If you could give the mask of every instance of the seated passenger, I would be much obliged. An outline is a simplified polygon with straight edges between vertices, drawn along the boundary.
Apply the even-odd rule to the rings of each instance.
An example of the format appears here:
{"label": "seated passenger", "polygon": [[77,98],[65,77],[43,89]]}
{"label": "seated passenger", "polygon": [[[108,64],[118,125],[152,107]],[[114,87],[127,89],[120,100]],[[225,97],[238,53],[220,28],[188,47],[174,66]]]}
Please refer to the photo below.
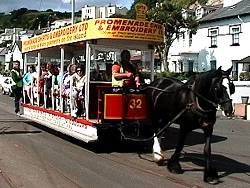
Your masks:
{"label": "seated passenger", "polygon": [[72,76],[76,71],[76,65],[74,64],[70,64],[68,67],[66,72],[63,77],[63,95],[64,95],[68,97],[69,97],[70,91],[70,81]]}
{"label": "seated passenger", "polygon": [[45,83],[44,81],[46,88],[45,86],[46,100],[46,107],[52,107],[52,90],[51,92],[52,86],[52,78],[53,76],[57,76],[58,74],[58,70],[57,68],[54,64],[50,63],[47,66],[47,72],[44,76],[44,79]]}
{"label": "seated passenger", "polygon": [[83,66],[78,66],[80,67],[77,67],[76,71],[77,72],[72,75],[72,84],[73,88],[72,93],[72,98],[73,100],[71,101],[72,103],[71,115],[74,117],[80,116],[83,112],[84,106],[84,86],[86,81],[85,70]]}
{"label": "seated passenger", "polygon": [[112,86],[115,87],[120,87],[124,86],[129,87],[139,87],[140,85],[139,73],[136,66],[130,62],[130,52],[127,50],[123,50],[121,53],[121,59],[120,63],[114,63],[112,67]]}
{"label": "seated passenger", "polygon": [[62,101],[64,101],[63,104],[63,109],[64,109],[63,111],[69,112],[70,110],[69,106],[70,102],[68,99],[70,98],[70,81],[72,76],[75,72],[76,66],[75,64],[70,64],[67,69],[66,73],[63,75],[62,84],[62,94],[65,99]]}

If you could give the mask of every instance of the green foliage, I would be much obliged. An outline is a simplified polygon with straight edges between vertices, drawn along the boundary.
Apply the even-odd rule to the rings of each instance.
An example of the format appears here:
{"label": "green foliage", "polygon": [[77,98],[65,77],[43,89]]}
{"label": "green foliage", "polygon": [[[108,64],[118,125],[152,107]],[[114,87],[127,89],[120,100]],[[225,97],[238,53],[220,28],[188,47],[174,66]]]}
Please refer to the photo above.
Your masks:
{"label": "green foliage", "polygon": [[242,81],[250,81],[250,72],[241,72],[239,76],[241,82]]}
{"label": "green foliage", "polygon": [[0,29],[11,28],[17,27],[27,29],[37,29],[39,24],[40,24],[41,27],[46,27],[48,23],[48,22],[52,22],[58,19],[64,19],[71,18],[71,13],[65,12],[63,13],[59,12],[55,12],[51,9],[49,9],[45,11],[29,10],[26,8],[21,8],[17,10],[14,10],[8,14],[0,14]]}
{"label": "green foliage", "polygon": [[[163,53],[163,49],[165,49],[165,58],[167,58],[169,49],[173,42],[175,40],[179,33],[183,31],[183,29],[187,29],[190,33],[196,33],[198,27],[198,23],[196,19],[193,14],[187,14],[186,18],[182,15],[184,10],[188,10],[189,7],[197,1],[201,4],[205,4],[208,0],[135,0],[131,7],[131,9],[128,13],[128,18],[134,18],[136,17],[135,6],[138,2],[143,3],[147,5],[149,9],[147,15],[148,20],[156,22],[161,24],[164,25],[165,29],[165,33],[166,39],[165,43],[162,45],[158,46],[158,52],[159,50],[162,54]],[[167,71],[167,65],[164,65],[164,66]]]}

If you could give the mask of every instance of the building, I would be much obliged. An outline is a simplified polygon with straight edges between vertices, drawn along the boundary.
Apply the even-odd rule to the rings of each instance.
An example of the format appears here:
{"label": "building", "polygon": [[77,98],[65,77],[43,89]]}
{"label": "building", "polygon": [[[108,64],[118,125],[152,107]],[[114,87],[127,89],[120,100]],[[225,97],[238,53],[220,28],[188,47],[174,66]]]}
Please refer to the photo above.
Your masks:
{"label": "building", "polygon": [[187,72],[189,71],[200,72],[218,68],[220,65],[224,70],[232,66],[233,66],[234,75],[235,79],[239,78],[240,71],[249,71],[249,65],[246,61],[246,57],[250,56],[248,49],[250,38],[250,7],[249,0],[224,0],[224,6],[207,15],[199,20],[200,24],[196,34],[192,36],[187,30],[180,33],[177,40],[173,44],[170,49],[168,60],[170,70],[176,72]]}
{"label": "building", "polygon": [[72,20],[70,19],[62,19],[60,20],[56,20],[53,22],[52,22],[50,27],[51,29],[55,29],[66,26],[72,23]]}
{"label": "building", "polygon": [[115,14],[126,15],[126,14],[128,10],[126,7],[117,7],[116,5],[102,6],[104,7],[91,6],[85,5],[82,9],[82,17],[81,19],[82,21],[88,19],[105,18],[111,17],[110,16]]}

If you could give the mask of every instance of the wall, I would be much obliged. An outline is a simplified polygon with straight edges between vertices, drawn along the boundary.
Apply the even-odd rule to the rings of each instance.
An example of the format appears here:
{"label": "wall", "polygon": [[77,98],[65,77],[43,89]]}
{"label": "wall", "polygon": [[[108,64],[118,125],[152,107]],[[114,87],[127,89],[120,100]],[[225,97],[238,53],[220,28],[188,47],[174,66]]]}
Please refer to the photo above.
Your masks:
{"label": "wall", "polygon": [[233,101],[233,103],[239,103],[243,102],[241,100],[241,96],[249,96],[250,99],[250,81],[234,81],[235,87],[235,95],[234,93],[231,97]]}
{"label": "wall", "polygon": [[[210,23],[202,23],[199,28],[196,34],[192,38],[192,44],[189,48],[189,35],[187,31],[184,33],[185,37],[180,37],[179,40],[175,40],[173,44],[170,49],[169,54],[168,60],[170,64],[170,70],[173,71],[173,61],[179,62],[177,61],[183,59],[180,53],[193,53],[194,55],[193,59],[195,59],[195,53],[199,54],[197,59],[198,67],[199,72],[211,70],[210,63],[211,60],[216,60],[217,67],[222,66],[223,69],[229,69],[232,65],[232,60],[240,60],[250,55],[249,51],[250,31],[250,15],[247,16],[242,16],[224,20],[214,21]],[[232,35],[229,34],[229,26],[241,24],[241,32],[239,36],[239,46],[232,46]],[[211,48],[211,39],[208,35],[208,28],[214,28],[219,27],[219,35],[217,38],[217,48]],[[185,67],[188,62],[184,62],[183,66]]]}

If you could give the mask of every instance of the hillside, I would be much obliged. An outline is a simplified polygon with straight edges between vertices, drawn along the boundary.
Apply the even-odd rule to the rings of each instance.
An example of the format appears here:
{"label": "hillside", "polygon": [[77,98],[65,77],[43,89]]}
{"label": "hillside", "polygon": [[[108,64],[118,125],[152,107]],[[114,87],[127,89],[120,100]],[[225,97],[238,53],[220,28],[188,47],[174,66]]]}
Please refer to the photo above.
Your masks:
{"label": "hillside", "polygon": [[[39,23],[42,28],[48,26],[48,23],[51,23],[56,20],[61,19],[66,19],[71,17],[71,13],[67,12],[61,13],[63,12],[54,12],[53,10],[49,9],[45,11],[29,10],[26,8],[20,8],[22,9],[15,10],[11,12],[8,14],[1,13],[0,16],[0,30],[2,30],[6,28],[13,28],[15,27],[27,29],[34,29],[38,28]],[[74,14],[77,16],[80,16],[81,14],[82,13],[78,12]]]}

